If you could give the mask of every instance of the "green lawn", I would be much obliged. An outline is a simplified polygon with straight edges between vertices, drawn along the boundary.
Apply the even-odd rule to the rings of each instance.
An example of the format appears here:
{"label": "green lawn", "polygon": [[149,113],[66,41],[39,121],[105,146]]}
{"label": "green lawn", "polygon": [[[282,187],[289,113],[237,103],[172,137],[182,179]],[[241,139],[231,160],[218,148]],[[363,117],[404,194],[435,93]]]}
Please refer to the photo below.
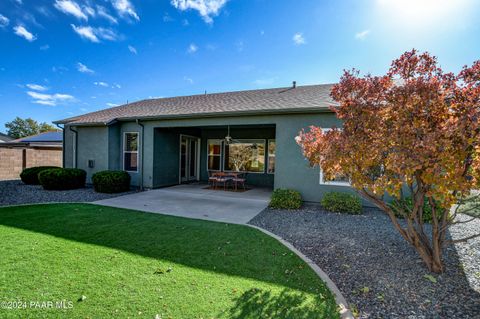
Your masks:
{"label": "green lawn", "polygon": [[[5,309],[5,303],[0,304],[0,318],[39,318],[65,317],[72,318],[153,318],[157,315],[163,318],[339,318],[333,296],[324,284],[304,262],[274,239],[254,229],[244,226],[187,219],[86,204],[51,204],[0,208],[0,302],[22,301],[27,309]],[[64,300],[67,309],[38,309],[43,302]],[[29,302],[40,302],[34,305]]]}

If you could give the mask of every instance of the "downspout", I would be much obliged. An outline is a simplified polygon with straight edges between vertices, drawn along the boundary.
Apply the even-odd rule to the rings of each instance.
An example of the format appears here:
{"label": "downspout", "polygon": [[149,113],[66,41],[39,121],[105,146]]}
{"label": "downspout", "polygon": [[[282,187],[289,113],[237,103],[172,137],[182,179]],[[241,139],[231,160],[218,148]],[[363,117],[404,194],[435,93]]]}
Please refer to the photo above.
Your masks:
{"label": "downspout", "polygon": [[60,124],[55,123],[55,124],[62,132],[62,167],[65,168],[65,132],[64,127],[61,127]]}
{"label": "downspout", "polygon": [[144,124],[142,124],[137,118],[136,122],[141,128],[141,142],[140,140],[141,146],[141,160],[140,179],[140,190],[144,191],[144,186],[143,184],[144,178],[143,174],[144,176]]}
{"label": "downspout", "polygon": [[74,140],[75,145],[74,146],[74,155],[73,159],[74,163],[73,164],[73,168],[77,168],[77,162],[78,138],[78,131],[71,128],[73,127],[69,126],[69,130],[73,132],[75,137]]}

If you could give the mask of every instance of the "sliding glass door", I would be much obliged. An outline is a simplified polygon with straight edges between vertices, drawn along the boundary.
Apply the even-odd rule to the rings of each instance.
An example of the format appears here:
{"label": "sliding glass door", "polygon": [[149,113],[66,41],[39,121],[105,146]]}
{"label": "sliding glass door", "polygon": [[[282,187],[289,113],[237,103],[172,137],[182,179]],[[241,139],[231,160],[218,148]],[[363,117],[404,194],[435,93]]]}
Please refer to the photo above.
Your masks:
{"label": "sliding glass door", "polygon": [[180,142],[180,181],[183,183],[200,180],[198,174],[198,169],[199,139],[194,137],[184,136],[182,134]]}

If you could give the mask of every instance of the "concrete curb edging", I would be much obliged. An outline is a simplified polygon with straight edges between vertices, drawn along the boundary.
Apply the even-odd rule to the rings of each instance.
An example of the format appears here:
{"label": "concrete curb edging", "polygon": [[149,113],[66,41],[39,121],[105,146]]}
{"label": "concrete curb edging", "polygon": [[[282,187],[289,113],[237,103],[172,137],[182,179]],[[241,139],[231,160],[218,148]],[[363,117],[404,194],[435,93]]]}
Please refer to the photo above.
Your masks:
{"label": "concrete curb edging", "polygon": [[285,240],[278,235],[274,234],[269,231],[254,225],[244,224],[247,226],[256,229],[277,240],[293,252],[305,262],[309,265],[312,270],[319,276],[321,280],[325,282],[327,286],[334,295],[336,302],[340,308],[340,317],[343,319],[354,319],[353,313],[349,310],[348,305],[346,300],[338,288],[334,283],[322,269],[310,259],[298,250],[290,243]]}

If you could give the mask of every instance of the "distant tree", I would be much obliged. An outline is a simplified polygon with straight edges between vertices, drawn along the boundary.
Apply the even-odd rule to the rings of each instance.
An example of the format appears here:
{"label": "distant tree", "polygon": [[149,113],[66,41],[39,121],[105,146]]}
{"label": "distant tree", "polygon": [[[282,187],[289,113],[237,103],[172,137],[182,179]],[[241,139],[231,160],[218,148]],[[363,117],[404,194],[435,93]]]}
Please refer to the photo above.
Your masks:
{"label": "distant tree", "polygon": [[56,131],[57,129],[53,126],[45,122],[40,123],[30,118],[23,119],[17,116],[13,121],[5,123],[5,127],[8,129],[7,134],[12,137],[17,139],[20,138],[37,134],[50,131]]}
{"label": "distant tree", "polygon": [[[332,108],[343,122],[343,129],[333,129],[324,133],[319,127],[312,127],[309,132],[302,132],[297,140],[312,165],[319,165],[328,179],[340,173],[346,175],[355,189],[386,213],[403,238],[415,248],[430,271],[439,272],[444,271],[443,257],[444,247],[448,244],[475,238],[477,234],[454,240],[447,238],[449,225],[471,221],[458,221],[455,217],[457,210],[451,211],[451,206],[463,202],[480,184],[480,61],[475,62],[471,67],[466,67],[457,75],[442,72],[435,58],[427,53],[419,54],[413,49],[393,62],[389,72],[383,76],[376,77],[369,75],[360,78],[357,71],[344,72],[339,84],[334,85],[331,95],[338,105]],[[423,218],[425,202],[430,206],[432,217],[431,227],[425,227]],[[401,205],[390,205],[383,196],[388,193]],[[405,195],[412,197],[413,206],[400,204]],[[405,224],[397,221],[397,214],[405,217]]]}

